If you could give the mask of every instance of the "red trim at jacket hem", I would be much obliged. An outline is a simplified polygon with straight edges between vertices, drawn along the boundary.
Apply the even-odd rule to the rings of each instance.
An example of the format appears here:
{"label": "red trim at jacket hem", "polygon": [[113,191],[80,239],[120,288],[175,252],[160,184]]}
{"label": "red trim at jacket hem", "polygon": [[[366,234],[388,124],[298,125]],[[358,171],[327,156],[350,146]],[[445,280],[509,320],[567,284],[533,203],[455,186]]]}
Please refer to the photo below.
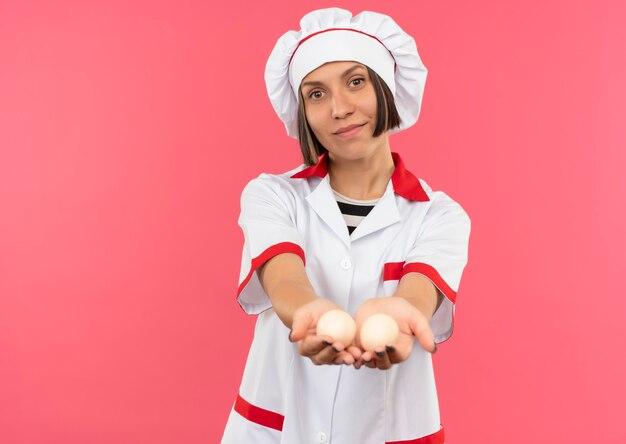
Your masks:
{"label": "red trim at jacket hem", "polygon": [[388,442],[385,444],[444,444],[445,441],[444,430],[441,426],[440,430],[430,435],[425,436],[417,439],[412,440],[408,440]]}
{"label": "red trim at jacket hem", "polygon": [[272,411],[267,410],[253,405],[249,403],[239,395],[238,396],[234,406],[235,411],[248,420],[259,425],[277,430],[282,431],[284,419],[284,416]]}
{"label": "red trim at jacket hem", "polygon": [[[278,413],[255,406],[251,404],[238,394],[234,407],[234,410],[250,422],[282,432],[284,421],[284,416]],[[442,426],[441,429],[433,434],[412,440],[395,441],[386,442],[386,444],[444,444],[444,431]]]}

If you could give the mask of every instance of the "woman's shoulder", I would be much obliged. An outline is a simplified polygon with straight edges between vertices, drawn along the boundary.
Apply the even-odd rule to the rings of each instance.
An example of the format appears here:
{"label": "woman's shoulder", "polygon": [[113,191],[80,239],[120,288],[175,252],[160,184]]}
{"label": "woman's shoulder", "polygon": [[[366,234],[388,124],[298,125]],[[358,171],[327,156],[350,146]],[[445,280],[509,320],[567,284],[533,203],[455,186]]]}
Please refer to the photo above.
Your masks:
{"label": "woman's shoulder", "polygon": [[307,167],[304,163],[297,167],[282,173],[260,173],[256,178],[251,179],[246,186],[275,187],[291,188],[303,181],[292,177],[293,176]]}
{"label": "woman's shoulder", "polygon": [[305,193],[309,183],[305,180],[294,178],[292,176],[306,168],[305,163],[293,169],[282,173],[261,173],[246,184],[242,192],[242,200],[245,196],[264,195],[267,197],[273,197],[277,199],[292,201]]}
{"label": "woman's shoulder", "polygon": [[447,193],[442,190],[434,190],[423,178],[418,178],[419,182],[429,198],[430,204],[429,213],[431,216],[442,212],[448,212],[452,210],[466,217],[469,217],[467,213],[460,203],[453,198]]}

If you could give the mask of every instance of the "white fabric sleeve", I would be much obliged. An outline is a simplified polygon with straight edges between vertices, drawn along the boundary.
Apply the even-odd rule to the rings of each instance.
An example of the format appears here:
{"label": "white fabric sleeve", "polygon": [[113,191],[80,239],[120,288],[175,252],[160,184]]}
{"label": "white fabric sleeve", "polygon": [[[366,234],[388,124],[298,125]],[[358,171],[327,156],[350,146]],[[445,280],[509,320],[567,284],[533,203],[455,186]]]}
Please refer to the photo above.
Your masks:
{"label": "white fabric sleeve", "polygon": [[471,222],[469,217],[462,207],[443,192],[433,192],[433,203],[426,215],[421,229],[416,240],[405,261],[402,276],[410,272],[416,272],[427,276],[444,296],[443,301],[432,317],[430,323],[436,343],[443,342],[451,336],[453,328],[455,303],[462,273],[468,259],[468,250]]}
{"label": "white fabric sleeve", "polygon": [[293,197],[283,190],[278,180],[267,174],[263,174],[246,185],[241,196],[241,211],[238,223],[243,231],[244,241],[237,299],[244,311],[249,314],[257,314],[271,307],[271,303],[262,287],[257,275],[256,270],[274,256],[284,253],[295,253],[305,262],[304,243],[294,223],[295,218]]}

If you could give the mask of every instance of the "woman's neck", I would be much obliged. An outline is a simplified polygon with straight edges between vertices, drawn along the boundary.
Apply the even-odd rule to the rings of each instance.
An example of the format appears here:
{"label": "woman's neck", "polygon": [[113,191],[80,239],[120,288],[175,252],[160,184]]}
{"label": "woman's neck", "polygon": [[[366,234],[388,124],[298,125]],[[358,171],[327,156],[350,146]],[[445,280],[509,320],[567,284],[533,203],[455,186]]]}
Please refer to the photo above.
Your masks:
{"label": "woman's neck", "polygon": [[354,199],[367,200],[380,198],[385,192],[389,181],[394,171],[395,167],[388,142],[379,147],[369,156],[353,160],[340,159],[332,158],[335,156],[329,155],[329,171],[331,188],[343,195]]}

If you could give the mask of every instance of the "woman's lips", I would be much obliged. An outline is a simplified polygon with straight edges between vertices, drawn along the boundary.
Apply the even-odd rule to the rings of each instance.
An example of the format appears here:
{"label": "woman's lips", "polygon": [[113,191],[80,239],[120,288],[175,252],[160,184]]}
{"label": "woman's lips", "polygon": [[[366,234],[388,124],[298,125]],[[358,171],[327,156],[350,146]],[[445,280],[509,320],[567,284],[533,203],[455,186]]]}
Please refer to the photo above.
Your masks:
{"label": "woman's lips", "polygon": [[344,138],[346,138],[351,137],[359,133],[365,124],[361,124],[363,125],[356,126],[344,131],[334,133],[339,137]]}

